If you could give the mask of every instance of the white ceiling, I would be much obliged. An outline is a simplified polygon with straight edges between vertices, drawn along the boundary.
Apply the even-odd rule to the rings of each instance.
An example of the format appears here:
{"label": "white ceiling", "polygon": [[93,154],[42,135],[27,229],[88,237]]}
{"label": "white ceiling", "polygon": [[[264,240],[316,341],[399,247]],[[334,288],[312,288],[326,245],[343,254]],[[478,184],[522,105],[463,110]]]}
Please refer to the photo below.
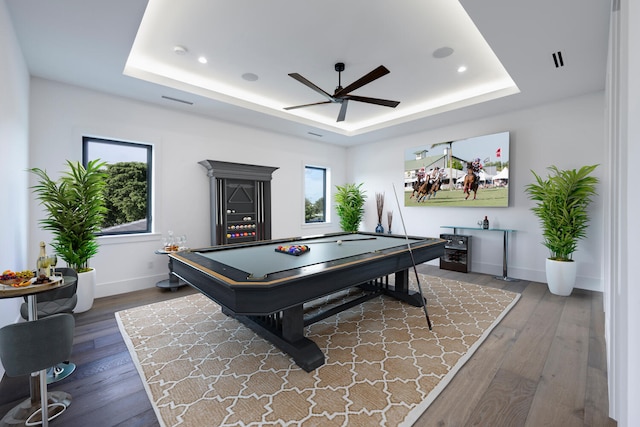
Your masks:
{"label": "white ceiling", "polygon": [[[509,0],[410,0],[399,2],[384,0],[272,0],[268,2],[253,0],[6,0],[28,67],[32,75],[181,110],[324,142],[351,145],[419,131],[604,89],[610,2],[606,0],[543,0],[525,2]],[[338,73],[333,69],[336,62],[345,62],[340,84],[346,86],[382,64],[391,72],[354,91],[353,95],[401,101],[395,108],[350,101],[344,122],[335,122],[341,105],[333,103],[285,111],[284,107],[326,101],[323,96],[287,75],[297,72],[331,95],[338,84]],[[433,52],[446,46],[454,52],[445,58],[435,58]],[[560,51],[565,65],[556,69],[553,54]],[[253,82],[242,77],[246,72],[258,76]],[[176,45],[186,48],[186,54],[175,54]],[[208,59],[207,65],[196,62],[201,54]],[[467,66],[467,72],[457,73],[458,66]]]}

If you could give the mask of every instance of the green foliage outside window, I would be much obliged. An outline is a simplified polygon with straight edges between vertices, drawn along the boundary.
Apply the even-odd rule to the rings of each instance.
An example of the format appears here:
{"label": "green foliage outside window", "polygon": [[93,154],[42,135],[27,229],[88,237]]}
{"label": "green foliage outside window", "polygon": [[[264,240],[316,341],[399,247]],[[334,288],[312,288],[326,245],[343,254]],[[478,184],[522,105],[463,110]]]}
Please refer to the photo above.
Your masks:
{"label": "green foliage outside window", "polygon": [[111,226],[129,223],[146,218],[147,212],[147,167],[146,163],[140,162],[120,162],[114,164],[108,165],[106,171],[107,174],[106,185],[104,193],[105,205],[107,209],[102,228],[112,227]]}
{"label": "green foliage outside window", "polygon": [[305,223],[316,222],[325,222],[325,209],[324,198],[320,198],[313,203],[307,198],[305,198]]}

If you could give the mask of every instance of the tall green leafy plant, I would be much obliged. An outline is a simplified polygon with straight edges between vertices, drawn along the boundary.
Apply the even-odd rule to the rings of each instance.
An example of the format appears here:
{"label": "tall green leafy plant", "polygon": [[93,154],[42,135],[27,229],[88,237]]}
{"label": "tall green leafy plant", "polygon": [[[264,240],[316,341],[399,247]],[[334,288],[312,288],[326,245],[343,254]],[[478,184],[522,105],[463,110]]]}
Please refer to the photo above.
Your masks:
{"label": "tall green leafy plant", "polygon": [[348,232],[357,232],[361,221],[364,215],[364,204],[367,196],[365,191],[361,189],[363,182],[357,185],[354,183],[348,183],[343,186],[336,186],[337,191],[335,195],[336,207],[337,213],[340,219],[340,225],[342,230]]}
{"label": "tall green leafy plant", "polygon": [[542,227],[543,235],[543,243],[550,251],[550,259],[561,261],[571,261],[579,240],[583,239],[586,235],[589,219],[589,213],[588,208],[592,200],[592,196],[596,194],[596,187],[599,179],[590,175],[598,165],[590,165],[579,169],[561,170],[554,166],[547,168],[551,172],[545,179],[532,171],[536,181],[526,186],[525,190],[529,198],[538,203],[531,209],[539,219]]}
{"label": "tall green leafy plant", "polygon": [[65,261],[69,267],[81,272],[89,270],[88,261],[97,254],[99,246],[97,240],[96,235],[100,230],[106,210],[104,202],[104,189],[106,181],[106,173],[102,170],[107,164],[96,159],[88,163],[86,168],[79,162],[66,161],[69,169],[61,174],[60,180],[54,181],[48,176],[45,170],[37,168],[29,170],[38,177],[38,183],[31,188],[48,215],[39,221],[42,228],[52,232],[53,238],[51,244],[57,255]]}

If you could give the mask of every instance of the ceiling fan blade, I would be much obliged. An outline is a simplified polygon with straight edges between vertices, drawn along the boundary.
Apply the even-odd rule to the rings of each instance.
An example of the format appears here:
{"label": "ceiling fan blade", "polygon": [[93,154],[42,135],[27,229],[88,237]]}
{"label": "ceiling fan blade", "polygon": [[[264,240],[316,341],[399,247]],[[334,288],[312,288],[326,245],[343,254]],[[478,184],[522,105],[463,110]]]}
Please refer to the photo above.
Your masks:
{"label": "ceiling fan blade", "polygon": [[341,89],[334,94],[334,97],[339,97],[347,94],[377,79],[391,72],[385,67],[381,65],[375,69],[359,79],[342,89]]}
{"label": "ceiling fan blade", "polygon": [[385,106],[395,108],[401,102],[395,101],[375,98],[358,96],[354,95],[347,95],[342,99],[346,100],[350,100],[368,103]]}
{"label": "ceiling fan blade", "polygon": [[340,110],[337,120],[337,122],[340,122],[345,120],[348,101],[347,99],[344,99],[341,104],[342,104]]}
{"label": "ceiling fan blade", "polygon": [[333,97],[328,93],[314,84],[299,74],[297,73],[291,73],[288,75],[315,91],[333,101]]}
{"label": "ceiling fan blade", "polygon": [[289,107],[285,107],[284,110],[290,110],[295,109],[312,106],[324,104],[329,104],[333,102],[331,101],[321,101],[323,102],[319,102],[301,105],[293,106]]}

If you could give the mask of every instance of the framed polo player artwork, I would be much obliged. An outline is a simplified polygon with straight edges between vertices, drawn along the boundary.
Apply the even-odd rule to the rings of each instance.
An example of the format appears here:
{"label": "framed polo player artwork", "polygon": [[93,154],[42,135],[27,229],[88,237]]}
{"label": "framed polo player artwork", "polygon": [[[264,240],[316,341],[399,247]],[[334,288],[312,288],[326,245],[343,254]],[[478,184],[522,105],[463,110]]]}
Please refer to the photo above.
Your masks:
{"label": "framed polo player artwork", "polygon": [[444,141],[405,150],[404,184],[405,206],[485,207],[509,207],[509,150],[510,136],[508,131],[452,141]]}

